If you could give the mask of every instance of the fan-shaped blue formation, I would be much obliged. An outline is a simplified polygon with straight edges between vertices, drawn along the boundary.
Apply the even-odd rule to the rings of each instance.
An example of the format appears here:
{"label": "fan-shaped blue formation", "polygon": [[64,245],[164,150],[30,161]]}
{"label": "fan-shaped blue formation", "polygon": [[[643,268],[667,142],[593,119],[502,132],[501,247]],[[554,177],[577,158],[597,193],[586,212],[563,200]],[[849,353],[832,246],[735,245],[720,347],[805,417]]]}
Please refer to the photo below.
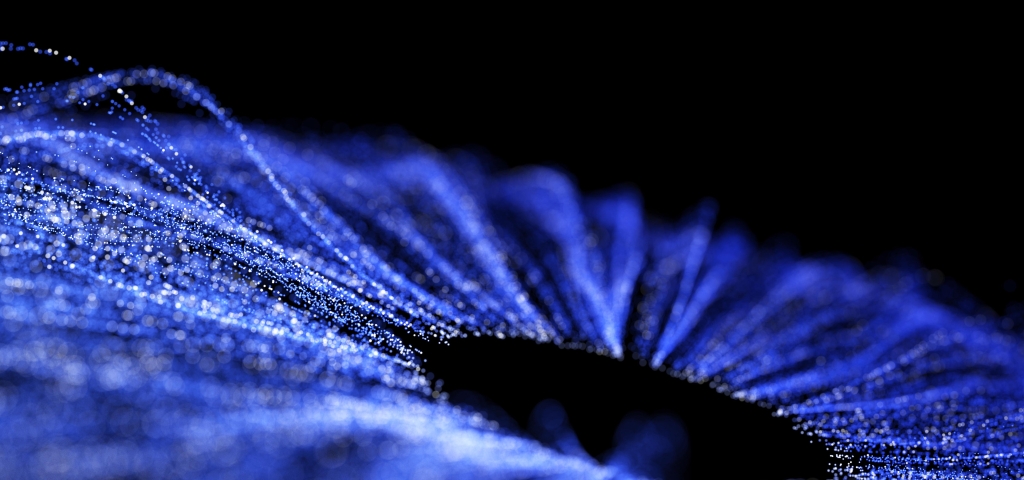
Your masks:
{"label": "fan-shaped blue formation", "polygon": [[[893,269],[870,273],[844,257],[805,259],[782,249],[760,248],[740,229],[714,231],[715,205],[707,201],[673,226],[648,222],[637,195],[627,190],[583,198],[565,175],[542,167],[492,173],[468,156],[450,158],[409,138],[363,136],[296,138],[268,129],[246,130],[196,81],[161,70],[139,68],[5,90],[0,112],[0,425],[0,476],[104,478],[118,476],[214,477],[349,476],[356,478],[625,478],[646,473],[620,455],[606,466],[581,453],[567,454],[501,429],[478,413],[452,405],[428,376],[412,338],[438,343],[464,336],[520,337],[615,357],[630,356],[659,371],[771,409],[834,451],[833,474],[851,478],[1019,478],[1024,471],[1019,434],[1024,415],[1023,343],[1003,330],[978,306],[947,306],[926,297],[912,272]],[[125,91],[135,86],[155,87],[210,112],[211,121],[152,115]]]}

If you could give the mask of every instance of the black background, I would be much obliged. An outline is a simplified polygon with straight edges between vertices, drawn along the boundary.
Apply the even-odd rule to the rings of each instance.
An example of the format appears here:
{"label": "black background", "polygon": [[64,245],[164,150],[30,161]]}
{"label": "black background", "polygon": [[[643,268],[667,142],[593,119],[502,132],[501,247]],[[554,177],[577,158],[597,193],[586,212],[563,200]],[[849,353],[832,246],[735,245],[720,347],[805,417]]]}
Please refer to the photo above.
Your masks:
{"label": "black background", "polygon": [[[239,117],[300,129],[373,129],[395,125],[441,149],[470,147],[487,153],[510,166],[538,163],[559,166],[573,175],[584,192],[626,183],[638,187],[652,215],[673,219],[703,197],[718,199],[722,221],[742,220],[760,241],[783,235],[797,240],[803,253],[845,252],[869,266],[887,252],[913,248],[924,267],[941,271],[1001,313],[1022,298],[1011,282],[1024,282],[1024,258],[1018,252],[1024,237],[1019,225],[1019,110],[1010,93],[1010,63],[999,52],[998,32],[966,36],[949,27],[930,32],[862,27],[833,32],[828,24],[816,30],[713,28],[698,31],[664,14],[618,19],[613,12],[602,19],[567,18],[544,25],[503,22],[424,24],[413,29],[395,25],[356,29],[363,21],[355,16],[313,24],[282,18],[257,25],[246,19],[178,18],[166,26],[100,28],[83,35],[43,33],[6,39],[61,50],[98,69],[156,65],[197,78]],[[522,425],[536,401],[554,396],[563,402],[584,445],[595,456],[609,447],[616,422],[630,409],[673,410],[687,421],[699,474],[719,468],[757,472],[762,476],[823,476],[820,452],[795,449],[806,440],[792,435],[765,412],[744,413],[746,407],[633,365],[517,342],[497,345],[467,342],[436,353],[435,369],[451,388],[481,391]],[[83,71],[56,66],[53,58],[20,60],[4,55],[0,84],[57,80]],[[758,462],[736,462],[738,449],[785,466],[758,470]],[[495,365],[493,371],[481,372],[466,363]]]}

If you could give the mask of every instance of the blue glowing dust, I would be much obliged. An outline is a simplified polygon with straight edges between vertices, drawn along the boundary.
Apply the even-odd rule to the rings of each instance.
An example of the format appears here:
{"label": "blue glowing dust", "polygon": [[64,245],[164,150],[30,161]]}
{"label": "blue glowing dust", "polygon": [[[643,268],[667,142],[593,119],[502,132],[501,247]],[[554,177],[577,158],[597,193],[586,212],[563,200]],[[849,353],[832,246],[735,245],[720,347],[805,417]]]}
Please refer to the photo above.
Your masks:
{"label": "blue glowing dust", "polygon": [[[928,297],[925,282],[915,270],[864,271],[855,261],[840,256],[810,259],[779,249],[760,247],[741,229],[714,230],[716,207],[710,200],[673,225],[658,224],[645,217],[639,196],[627,190],[582,197],[566,175],[538,166],[493,174],[468,155],[448,156],[406,137],[303,137],[242,126],[195,80],[156,68],[94,72],[74,80],[6,88],[0,110],[0,466],[1,477],[286,477],[298,475],[352,478],[625,478],[655,474],[658,449],[685,448],[685,433],[669,420],[629,418],[604,464],[587,455],[561,423],[561,406],[545,405],[535,413],[540,439],[504,430],[481,413],[452,404],[409,340],[415,338],[440,344],[465,336],[517,337],[642,361],[648,367],[763,407],[830,449],[833,475],[842,478],[1021,478],[1021,431],[1024,414],[1024,344],[978,304],[945,305]],[[209,113],[205,119],[152,115],[127,92],[134,87],[155,88]],[[3,52],[34,48],[0,42]],[[78,60],[35,49],[71,63]]]}

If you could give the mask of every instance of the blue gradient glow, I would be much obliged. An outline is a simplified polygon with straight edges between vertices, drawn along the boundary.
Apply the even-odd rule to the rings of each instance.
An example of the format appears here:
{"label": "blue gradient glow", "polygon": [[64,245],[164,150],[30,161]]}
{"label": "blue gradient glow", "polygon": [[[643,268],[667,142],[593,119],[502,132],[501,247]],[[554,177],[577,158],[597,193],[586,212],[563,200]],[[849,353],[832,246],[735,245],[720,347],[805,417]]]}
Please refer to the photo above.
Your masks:
{"label": "blue gradient glow", "polygon": [[[114,476],[222,477],[351,476],[355,478],[625,478],[659,471],[635,452],[657,450],[650,442],[686,448],[682,428],[637,418],[623,425],[619,448],[604,464],[585,455],[552,406],[535,414],[560,450],[500,428],[480,414],[447,403],[447,394],[428,377],[411,337],[439,343],[461,336],[519,337],[643,361],[649,367],[788,416],[802,433],[826,442],[834,455],[833,474],[850,478],[1019,478],[1023,472],[1019,434],[1024,415],[1024,345],[982,307],[951,307],[927,298],[917,271],[893,269],[868,273],[847,257],[805,259],[784,250],[760,248],[740,229],[713,231],[715,205],[709,201],[672,226],[647,221],[638,195],[626,190],[583,197],[563,174],[537,167],[492,174],[468,157],[450,158],[410,138],[361,136],[298,138],[269,129],[249,130],[231,118],[204,87],[187,77],[152,68],[102,72],[60,83],[27,85],[5,92],[0,117],[0,458],[0,476],[104,478]],[[151,114],[126,92],[136,86],[155,87],[210,112],[209,120]]]}

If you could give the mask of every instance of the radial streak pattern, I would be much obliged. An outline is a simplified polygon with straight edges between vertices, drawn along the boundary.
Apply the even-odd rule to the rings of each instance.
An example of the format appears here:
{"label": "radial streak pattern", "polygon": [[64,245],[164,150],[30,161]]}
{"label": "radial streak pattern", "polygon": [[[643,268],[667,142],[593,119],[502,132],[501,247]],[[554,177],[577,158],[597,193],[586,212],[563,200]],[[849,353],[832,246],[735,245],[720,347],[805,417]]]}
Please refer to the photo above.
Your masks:
{"label": "radial streak pattern", "polygon": [[[667,374],[710,385],[723,394],[768,407],[835,451],[834,474],[857,478],[1017,477],[1021,472],[1019,433],[1024,414],[1021,340],[998,329],[984,309],[946,306],[926,297],[911,272],[890,269],[869,274],[842,257],[805,259],[783,249],[760,249],[739,229],[712,232],[716,207],[709,201],[673,226],[647,222],[637,195],[626,190],[582,198],[564,175],[541,167],[494,174],[469,157],[447,158],[409,139],[359,137],[299,139],[271,131],[246,131],[195,81],[157,69],[134,69],[7,91],[0,115],[0,400],[0,471],[5,476],[276,476],[298,471],[386,478],[554,476],[596,478],[631,474],[503,431],[480,415],[449,405],[428,376],[410,338],[443,343],[456,336],[524,337],[615,357],[632,356]],[[125,90],[157,87],[211,112],[213,122],[150,116]]]}

